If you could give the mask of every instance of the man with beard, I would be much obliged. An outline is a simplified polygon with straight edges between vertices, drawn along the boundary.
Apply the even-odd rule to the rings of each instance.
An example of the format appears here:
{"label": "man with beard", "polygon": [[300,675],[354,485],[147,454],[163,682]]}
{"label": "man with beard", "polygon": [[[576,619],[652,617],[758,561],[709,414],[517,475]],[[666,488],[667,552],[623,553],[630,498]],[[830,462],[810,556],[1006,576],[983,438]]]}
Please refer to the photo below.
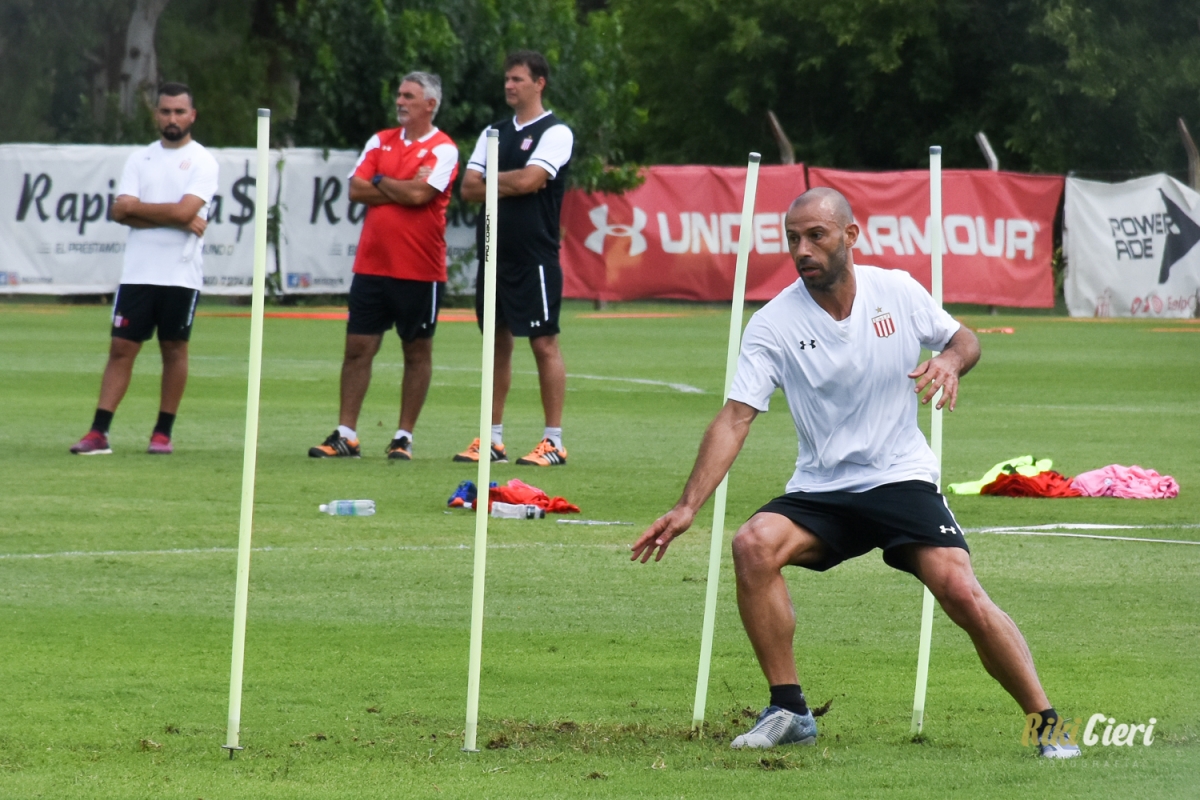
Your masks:
{"label": "man with beard", "polygon": [[112,453],[107,436],[113,416],[130,383],[134,362],[143,344],[157,331],[162,360],[160,411],[147,449],[152,455],[173,453],[172,428],[188,376],[188,345],[195,309],[203,283],[202,253],[208,206],[218,187],[218,164],[205,148],[190,137],[196,114],[191,90],[182,83],[165,83],[160,87],[154,114],[161,139],[131,155],[126,162],[111,217],[131,229],[126,242],[123,272],[113,305],[110,352],[91,429],[69,452],[84,455]]}
{"label": "man with beard", "polygon": [[386,332],[394,327],[402,341],[404,361],[398,428],[384,451],[389,461],[411,461],[414,430],[432,379],[432,343],[447,275],[445,238],[446,212],[458,165],[458,150],[451,138],[433,124],[442,99],[442,82],[436,74],[413,71],[402,78],[394,105],[400,127],[380,131],[369,139],[350,177],[349,199],[368,206],[355,258],[349,297],[349,314],[340,384],[339,425],[323,442],[307,451],[314,458],[359,458],[361,453],[356,425],[370,381],[372,364]]}
{"label": "man with beard", "polygon": [[[746,329],[730,398],[707,430],[681,499],[633,544],[633,560],[661,559],[671,541],[690,527],[697,512],[733,464],[758,413],[766,412],[774,389],[783,389],[799,436],[799,455],[785,494],[762,507],[738,531],[733,540],[738,605],[742,621],[770,688],[770,702],[751,730],[733,739],[733,748],[767,748],[785,744],[815,744],[817,728],[800,686],[793,650],[795,614],[782,571],[788,565],[823,571],[879,547],[888,565],[910,573],[927,586],[950,618],[968,633],[986,670],[1005,688],[1027,714],[1041,713],[1042,733],[1059,721],[1040,684],[1028,646],[1013,621],[991,601],[975,578],[963,533],[938,489],[939,466],[917,425],[917,394],[927,404],[942,389],[938,406],[954,410],[960,378],[980,359],[978,338],[935,304],[927,292],[905,272],[854,265],[851,251],[860,232],[846,198],[830,188],[813,188],[795,200],[784,221],[788,247],[801,278],[755,314]],[[1079,755],[1077,745],[1042,744],[1042,755],[1053,759]],[[916,366],[922,346],[941,353]]]}

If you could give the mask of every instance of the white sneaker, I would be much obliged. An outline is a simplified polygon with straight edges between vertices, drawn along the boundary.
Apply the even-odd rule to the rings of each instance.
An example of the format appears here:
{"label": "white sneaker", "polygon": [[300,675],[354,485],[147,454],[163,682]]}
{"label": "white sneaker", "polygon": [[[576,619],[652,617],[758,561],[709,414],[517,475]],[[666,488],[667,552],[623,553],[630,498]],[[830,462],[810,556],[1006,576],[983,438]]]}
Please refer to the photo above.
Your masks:
{"label": "white sneaker", "polygon": [[1079,746],[1073,743],[1068,733],[1064,732],[1062,735],[1062,744],[1046,744],[1040,745],[1040,753],[1042,758],[1057,759],[1062,759],[1078,757],[1081,753]]}
{"label": "white sneaker", "polygon": [[814,745],[817,737],[817,726],[811,712],[801,715],[770,705],[760,715],[755,725],[749,731],[736,737],[731,744],[732,749],[767,749],[778,745],[791,744]]}

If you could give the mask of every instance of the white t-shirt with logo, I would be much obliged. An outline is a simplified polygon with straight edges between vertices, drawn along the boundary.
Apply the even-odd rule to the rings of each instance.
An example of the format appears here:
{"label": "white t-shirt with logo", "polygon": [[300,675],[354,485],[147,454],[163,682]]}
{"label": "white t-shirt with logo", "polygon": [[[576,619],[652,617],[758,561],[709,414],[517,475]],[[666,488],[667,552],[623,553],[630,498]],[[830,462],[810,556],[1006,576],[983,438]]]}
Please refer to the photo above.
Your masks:
{"label": "white t-shirt with logo", "polygon": [[920,349],[942,350],[960,327],[907,272],[854,265],[858,287],[850,316],[839,323],[817,304],[799,279],[755,314],[745,329],[737,370],[729,398],[766,412],[774,389],[783,389],[799,436],[799,454],[786,492],[864,491],[885,484],[908,480],[939,481],[937,462],[917,424],[917,396],[908,373],[919,363]]}
{"label": "white t-shirt with logo", "polygon": [[[200,214],[203,218],[218,187],[218,164],[203,146],[194,141],[175,149],[164,148],[159,141],[131,155],[126,162],[117,194],[134,196],[144,203],[177,203],[186,195],[196,196],[207,204]],[[178,286],[199,290],[203,288],[202,258],[203,240],[179,228],[162,227],[144,229],[130,228],[127,239],[121,283]]]}

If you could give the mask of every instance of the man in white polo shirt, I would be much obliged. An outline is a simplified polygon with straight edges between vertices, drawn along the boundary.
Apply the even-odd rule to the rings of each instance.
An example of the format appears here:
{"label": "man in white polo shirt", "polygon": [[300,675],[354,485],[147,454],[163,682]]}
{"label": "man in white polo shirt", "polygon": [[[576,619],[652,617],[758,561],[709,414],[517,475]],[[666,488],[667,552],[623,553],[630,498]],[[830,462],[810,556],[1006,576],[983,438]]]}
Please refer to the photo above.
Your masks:
{"label": "man in white polo shirt", "polygon": [[[786,216],[785,233],[800,279],[753,316],[745,332],[736,376],[727,403],[707,430],[681,499],[633,544],[633,560],[661,559],[671,541],[689,528],[697,512],[732,465],[757,414],[766,411],[775,388],[784,390],[798,434],[799,455],[785,494],[766,504],[739,529],[732,543],[741,618],[771,691],[771,700],[752,729],[734,739],[733,748],[816,743],[817,727],[800,687],[793,651],[795,615],[782,571],[786,565],[822,571],[879,547],[888,565],[913,574],[927,586],[950,618],[969,634],[987,671],[1011,694],[1026,714],[1040,712],[1045,729],[1059,721],[1041,686],[1028,647],[1013,621],[989,599],[974,575],[964,536],[938,488],[938,465],[916,423],[917,395],[927,404],[942,389],[938,406],[954,410],[960,377],[978,362],[980,351],[976,335],[953,320],[908,273],[853,264],[852,249],[860,232],[846,198],[830,188],[815,188],[798,197]],[[1079,755],[1076,745],[1042,745],[1043,756],[1057,758]],[[941,353],[915,366],[922,346]]]}
{"label": "man in white polo shirt", "polygon": [[103,376],[99,400],[91,429],[69,452],[81,455],[110,454],[108,431],[115,412],[128,387],[136,357],[156,328],[163,362],[160,409],[147,452],[154,454],[172,453],[171,430],[186,385],[188,370],[187,348],[195,309],[203,283],[202,253],[208,206],[218,187],[218,165],[209,152],[190,137],[196,113],[190,88],[181,83],[165,83],[160,87],[155,113],[161,139],[128,157],[111,217],[131,229],[127,238],[121,282],[114,300],[109,358]]}

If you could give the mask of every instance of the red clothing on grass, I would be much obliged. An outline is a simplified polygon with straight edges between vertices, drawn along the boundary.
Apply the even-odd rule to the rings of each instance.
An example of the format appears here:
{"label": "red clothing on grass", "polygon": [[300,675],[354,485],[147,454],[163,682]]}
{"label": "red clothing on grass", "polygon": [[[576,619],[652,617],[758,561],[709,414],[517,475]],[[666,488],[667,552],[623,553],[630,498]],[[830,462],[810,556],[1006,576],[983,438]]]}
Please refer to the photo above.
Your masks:
{"label": "red clothing on grass", "polygon": [[1018,497],[1044,497],[1055,498],[1080,497],[1083,493],[1071,487],[1071,480],[1057,472],[1050,470],[1031,476],[1002,473],[993,481],[980,489],[982,495]]}
{"label": "red clothing on grass", "polygon": [[[421,167],[430,167],[439,177],[438,183],[429,182],[436,187],[445,179],[445,186],[429,203],[419,206],[408,206],[392,203],[368,207],[353,266],[354,273],[428,282],[443,282],[447,280],[445,234],[446,212],[457,167],[457,149],[450,137],[436,127],[422,139],[407,141],[401,128],[382,130],[370,139],[352,175],[369,182],[377,174],[399,180],[413,180]],[[454,162],[447,181],[448,160]]]}

